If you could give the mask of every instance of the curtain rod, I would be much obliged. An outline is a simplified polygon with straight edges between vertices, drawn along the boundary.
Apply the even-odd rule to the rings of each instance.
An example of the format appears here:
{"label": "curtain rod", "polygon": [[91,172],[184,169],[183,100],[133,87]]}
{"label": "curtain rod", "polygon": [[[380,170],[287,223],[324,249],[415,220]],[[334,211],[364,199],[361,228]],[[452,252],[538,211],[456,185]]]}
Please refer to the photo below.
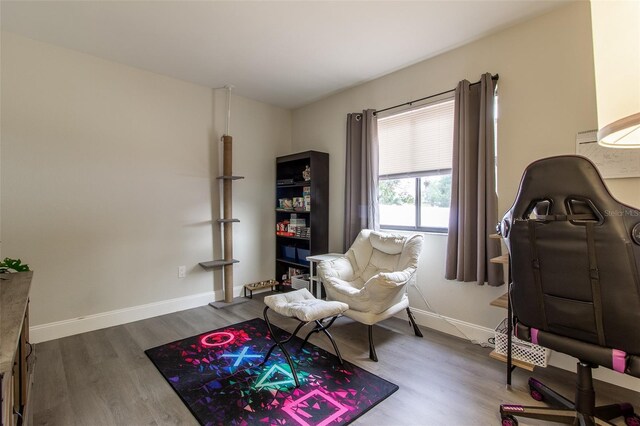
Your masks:
{"label": "curtain rod", "polygon": [[[400,104],[379,110],[373,112],[374,115],[377,115],[379,113],[407,105],[411,105],[414,103],[440,96],[455,91],[456,88],[445,91],[418,99],[410,101]],[[496,75],[492,75],[492,80],[497,81],[499,78],[499,74],[494,74]],[[471,87],[475,85],[480,84],[480,81],[470,84]]]}

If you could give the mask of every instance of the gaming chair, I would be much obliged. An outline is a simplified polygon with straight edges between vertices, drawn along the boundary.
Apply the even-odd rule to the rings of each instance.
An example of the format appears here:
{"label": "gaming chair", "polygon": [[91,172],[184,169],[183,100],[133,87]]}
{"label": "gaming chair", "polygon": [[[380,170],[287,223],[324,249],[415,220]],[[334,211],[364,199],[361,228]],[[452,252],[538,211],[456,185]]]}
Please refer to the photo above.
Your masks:
{"label": "gaming chair", "polygon": [[518,338],[578,358],[575,403],[561,396],[533,378],[528,379],[533,399],[545,401],[554,408],[501,404],[500,411],[503,426],[517,426],[516,416],[584,425],[607,424],[607,420],[623,415],[628,426],[640,426],[640,418],[627,403],[596,407],[591,368],[602,366],[640,378],[640,211],[616,201],[609,192],[594,164],[585,157],[566,155],[539,160],[529,165],[524,172],[515,202],[499,225],[499,231],[505,240],[510,255],[512,280],[509,295],[514,315],[514,333]]}

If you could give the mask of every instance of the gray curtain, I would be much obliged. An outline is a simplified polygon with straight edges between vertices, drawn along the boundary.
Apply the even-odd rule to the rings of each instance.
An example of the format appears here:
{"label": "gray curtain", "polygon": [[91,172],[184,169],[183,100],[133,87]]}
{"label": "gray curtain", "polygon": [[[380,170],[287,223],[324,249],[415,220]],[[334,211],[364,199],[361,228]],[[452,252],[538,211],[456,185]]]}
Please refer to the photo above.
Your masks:
{"label": "gray curtain", "polygon": [[379,229],[379,221],[377,197],[378,191],[378,143],[377,120],[373,110],[369,109],[359,113],[352,113],[347,115],[346,166],[346,173],[344,235],[344,251],[348,249],[362,229]]}
{"label": "gray curtain", "polygon": [[490,263],[489,259],[501,255],[500,240],[489,239],[489,235],[495,232],[495,227],[498,220],[495,167],[494,128],[494,96],[495,86],[490,73],[483,75],[479,84],[472,85],[466,80],[461,81],[456,88],[455,102],[451,205],[449,223],[445,279],[454,280],[499,286],[504,282],[502,265]]}

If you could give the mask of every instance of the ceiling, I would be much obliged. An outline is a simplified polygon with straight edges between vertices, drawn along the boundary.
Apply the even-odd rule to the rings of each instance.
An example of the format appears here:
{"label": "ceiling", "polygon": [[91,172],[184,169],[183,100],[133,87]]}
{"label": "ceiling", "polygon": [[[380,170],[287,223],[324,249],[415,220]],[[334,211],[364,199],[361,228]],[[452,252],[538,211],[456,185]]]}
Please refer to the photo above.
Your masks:
{"label": "ceiling", "polygon": [[234,84],[234,93],[284,108],[295,108],[426,59],[560,6],[569,0],[425,1],[114,1],[2,1],[0,13],[2,29],[35,39],[135,67],[213,88]]}

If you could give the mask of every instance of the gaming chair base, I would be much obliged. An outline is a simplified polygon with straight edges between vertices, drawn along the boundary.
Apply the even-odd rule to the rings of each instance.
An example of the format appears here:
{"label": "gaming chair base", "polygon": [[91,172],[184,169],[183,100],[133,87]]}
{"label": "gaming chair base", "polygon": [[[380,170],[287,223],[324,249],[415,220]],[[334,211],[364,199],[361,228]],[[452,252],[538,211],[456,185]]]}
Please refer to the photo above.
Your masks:
{"label": "gaming chair base", "polygon": [[576,399],[575,403],[565,398],[534,378],[529,379],[530,395],[536,400],[545,402],[553,407],[526,406],[511,404],[501,404],[500,411],[503,426],[517,426],[516,416],[583,426],[604,425],[612,425],[607,420],[622,416],[624,416],[626,424],[630,426],[640,426],[640,418],[635,414],[632,406],[628,403],[624,403],[595,407],[595,395],[592,377],[592,368],[598,367],[587,363],[578,362],[578,367]]}

